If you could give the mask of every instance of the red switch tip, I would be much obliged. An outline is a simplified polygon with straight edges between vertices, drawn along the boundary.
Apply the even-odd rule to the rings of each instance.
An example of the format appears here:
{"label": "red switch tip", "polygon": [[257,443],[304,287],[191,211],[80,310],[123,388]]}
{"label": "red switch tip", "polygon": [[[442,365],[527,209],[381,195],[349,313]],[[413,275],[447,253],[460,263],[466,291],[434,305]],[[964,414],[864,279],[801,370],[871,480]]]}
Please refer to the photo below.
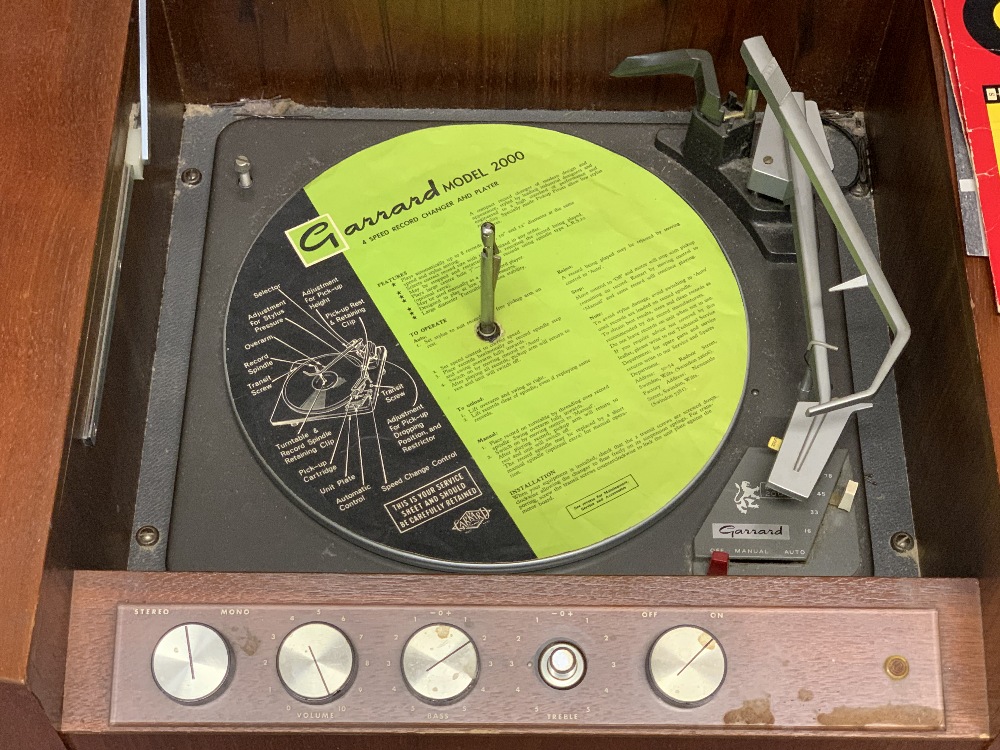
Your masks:
{"label": "red switch tip", "polygon": [[707,573],[710,576],[724,576],[728,574],[729,560],[730,558],[729,553],[722,551],[714,551],[712,553]]}

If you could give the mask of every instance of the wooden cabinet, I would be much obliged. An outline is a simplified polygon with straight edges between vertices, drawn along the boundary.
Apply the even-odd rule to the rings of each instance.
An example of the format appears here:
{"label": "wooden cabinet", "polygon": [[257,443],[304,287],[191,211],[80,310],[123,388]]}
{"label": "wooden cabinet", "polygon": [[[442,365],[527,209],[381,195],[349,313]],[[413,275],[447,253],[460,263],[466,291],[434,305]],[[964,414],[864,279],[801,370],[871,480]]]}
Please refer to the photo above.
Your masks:
{"label": "wooden cabinet", "polygon": [[[906,746],[918,737],[928,746],[984,747],[1000,732],[1000,585],[1000,512],[996,454],[1000,441],[1000,329],[985,260],[964,257],[944,100],[941,54],[926,6],[918,0],[770,3],[745,0],[708,4],[685,0],[414,2],[270,3],[263,0],[150,0],[153,160],[135,189],[121,281],[129,303],[117,310],[100,440],[94,449],[70,441],[82,342],[90,332],[89,303],[95,251],[106,238],[116,155],[136,86],[136,12],[127,1],[46,0],[0,7],[0,64],[8,94],[0,115],[0,353],[0,424],[5,445],[0,459],[0,747],[285,747],[292,738],[268,732],[178,735],[108,730],[98,695],[91,715],[62,715],[64,689],[98,691],[93,675],[110,670],[107,639],[91,649],[78,621],[97,602],[124,601],[138,589],[187,599],[195,588],[248,590],[265,581],[253,575],[193,577],[121,573],[128,548],[178,153],[183,105],[283,96],[305,104],[376,107],[455,107],[643,110],[690,107],[690,81],[646,78],[612,84],[606,73],[625,55],[677,47],[706,48],[715,58],[723,90],[742,90],[741,39],[763,33],[794,85],[828,108],[866,111],[883,266],[914,329],[913,339],[896,372],[923,578],[916,581],[854,580],[847,597],[834,582],[803,579],[725,580],[711,588],[722,600],[744,602],[763,586],[780,601],[830,608],[831,633],[848,598],[900,608],[936,601],[969,648],[942,643],[945,671],[962,669],[944,732],[853,733],[851,743]],[[659,745],[768,747],[845,742],[812,731],[735,729],[682,739],[662,737]],[[358,735],[337,743],[374,746],[464,745],[468,737]],[[383,602],[367,578],[337,581],[361,600]],[[513,602],[522,579],[503,576],[495,585]],[[550,733],[517,740],[539,748],[563,742]],[[608,581],[582,589],[597,602],[612,595]],[[684,593],[689,581],[657,581],[662,592]],[[319,747],[330,741],[314,733],[296,746]],[[616,738],[616,745],[655,746],[654,740]],[[310,585],[303,576],[285,581],[292,590]],[[506,741],[477,738],[484,747]],[[596,746],[611,739],[588,735]]]}

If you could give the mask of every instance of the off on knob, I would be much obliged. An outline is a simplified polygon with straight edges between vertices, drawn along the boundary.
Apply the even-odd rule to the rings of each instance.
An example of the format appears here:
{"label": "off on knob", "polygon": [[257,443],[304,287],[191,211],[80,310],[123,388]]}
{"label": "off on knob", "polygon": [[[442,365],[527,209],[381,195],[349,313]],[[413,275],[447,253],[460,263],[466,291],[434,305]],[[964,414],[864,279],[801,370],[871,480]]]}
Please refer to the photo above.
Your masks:
{"label": "off on knob", "polygon": [[720,642],[705,629],[690,625],[680,625],[667,630],[658,637],[649,652],[647,663],[647,670],[650,682],[655,691],[666,701],[678,707],[694,707],[705,703],[715,695],[725,680],[727,668],[726,654]]}

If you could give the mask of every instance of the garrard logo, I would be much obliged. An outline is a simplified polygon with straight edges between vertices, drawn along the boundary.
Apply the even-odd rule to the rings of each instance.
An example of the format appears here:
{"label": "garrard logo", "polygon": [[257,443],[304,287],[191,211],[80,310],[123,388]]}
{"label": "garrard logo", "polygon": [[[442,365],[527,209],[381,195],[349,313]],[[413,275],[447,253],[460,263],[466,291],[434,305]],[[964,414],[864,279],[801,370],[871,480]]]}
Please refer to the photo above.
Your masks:
{"label": "garrard logo", "polygon": [[750,539],[790,539],[789,527],[784,524],[724,524],[712,523],[713,539],[720,539],[726,538],[733,539],[737,538]]}
{"label": "garrard logo", "polygon": [[286,230],[285,235],[303,264],[307,267],[338,254],[350,248],[341,232],[328,213]]}
{"label": "garrard logo", "polygon": [[462,532],[466,532],[477,529],[489,520],[491,512],[489,508],[481,507],[481,508],[467,511],[453,523],[453,530]]}
{"label": "garrard logo", "polygon": [[743,481],[739,484],[736,484],[737,490],[734,500],[739,511],[744,514],[748,514],[748,508],[759,509],[757,501],[761,499],[761,484],[754,487],[747,481]]}

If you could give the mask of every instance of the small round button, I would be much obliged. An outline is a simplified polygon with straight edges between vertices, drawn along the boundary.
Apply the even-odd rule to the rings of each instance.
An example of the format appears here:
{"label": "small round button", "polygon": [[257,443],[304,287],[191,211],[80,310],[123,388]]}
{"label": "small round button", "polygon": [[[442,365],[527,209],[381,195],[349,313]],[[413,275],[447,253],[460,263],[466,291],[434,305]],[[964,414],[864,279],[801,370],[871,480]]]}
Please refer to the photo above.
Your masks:
{"label": "small round button", "polygon": [[586,668],[586,663],[584,655],[576,645],[568,642],[555,642],[545,647],[540,654],[538,662],[539,674],[543,681],[551,687],[559,689],[568,689],[574,687],[583,679]]}
{"label": "small round button", "polygon": [[572,650],[564,646],[559,646],[550,653],[548,661],[551,673],[564,677],[572,673],[575,669],[577,662],[576,656]]}
{"label": "small round button", "polygon": [[648,655],[647,668],[650,683],[659,695],[668,702],[679,707],[694,707],[709,701],[723,684],[726,674],[726,656],[720,642],[708,631],[696,626],[682,625],[666,631],[655,641]]}
{"label": "small round button", "polygon": [[321,622],[313,622],[299,626],[288,634],[279,645],[276,666],[280,680],[288,692],[298,700],[308,703],[324,703],[334,700],[348,687],[355,673],[355,659],[353,647],[344,633],[334,626]]}
{"label": "small round button", "polygon": [[154,647],[151,663],[152,675],[158,687],[171,699],[184,704],[196,704],[208,702],[219,695],[226,687],[232,674],[233,660],[230,646],[220,633],[213,628],[200,623],[187,623],[177,626],[166,632]]}

